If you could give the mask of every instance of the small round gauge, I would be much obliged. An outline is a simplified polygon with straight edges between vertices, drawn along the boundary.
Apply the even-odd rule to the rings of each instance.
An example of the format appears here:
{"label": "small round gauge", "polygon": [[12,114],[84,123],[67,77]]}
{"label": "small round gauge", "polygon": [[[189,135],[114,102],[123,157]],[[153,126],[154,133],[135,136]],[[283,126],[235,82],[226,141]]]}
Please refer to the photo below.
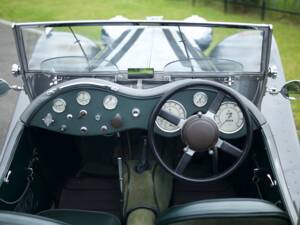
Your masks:
{"label": "small round gauge", "polygon": [[193,97],[193,101],[194,105],[198,107],[202,107],[206,105],[208,100],[208,99],[207,95],[203,92],[196,92]]}
{"label": "small round gauge", "polygon": [[117,97],[116,97],[112,95],[109,95],[105,96],[103,101],[103,105],[107,110],[111,110],[115,109],[118,103],[118,101]]}
{"label": "small round gauge", "polygon": [[215,116],[215,120],[220,131],[221,132],[226,134],[230,134],[235,133],[241,129],[243,127],[244,123],[244,119],[243,114],[240,109],[238,105],[234,102],[227,101],[222,103],[218,111]]}
{"label": "small round gauge", "polygon": [[83,106],[88,105],[91,99],[91,95],[86,91],[82,91],[78,92],[76,99],[76,100],[78,104]]}
{"label": "small round gauge", "polygon": [[61,98],[58,98],[54,100],[53,103],[52,107],[53,111],[57,113],[61,113],[65,111],[66,107],[66,105],[67,105],[65,100]]}
{"label": "small round gauge", "polygon": [[[180,103],[174,100],[169,100],[164,104],[165,105],[161,108],[175,115],[180,118],[185,119],[186,117],[186,111],[183,105]],[[178,131],[180,128],[177,126],[158,116],[156,120],[156,124],[158,127],[160,129],[165,132],[172,133]]]}

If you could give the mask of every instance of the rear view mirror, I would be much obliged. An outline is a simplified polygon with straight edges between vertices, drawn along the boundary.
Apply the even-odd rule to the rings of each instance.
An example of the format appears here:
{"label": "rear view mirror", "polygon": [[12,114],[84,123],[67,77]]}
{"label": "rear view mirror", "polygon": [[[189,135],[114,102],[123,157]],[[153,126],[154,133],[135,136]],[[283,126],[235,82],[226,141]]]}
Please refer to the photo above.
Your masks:
{"label": "rear view mirror", "polygon": [[11,89],[10,86],[5,80],[1,79],[0,80],[0,96],[4,95]]}
{"label": "rear view mirror", "polygon": [[300,98],[300,81],[298,80],[294,80],[287,82],[282,88],[280,91],[280,92],[282,95],[284,97],[290,100],[299,100]]}

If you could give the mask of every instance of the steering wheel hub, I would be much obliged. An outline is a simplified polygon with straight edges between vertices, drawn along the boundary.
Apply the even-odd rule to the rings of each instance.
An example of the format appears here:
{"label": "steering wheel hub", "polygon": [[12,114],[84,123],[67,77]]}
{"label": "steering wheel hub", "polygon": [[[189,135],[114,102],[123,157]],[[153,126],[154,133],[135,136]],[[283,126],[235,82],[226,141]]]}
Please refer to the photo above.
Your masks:
{"label": "steering wheel hub", "polygon": [[199,115],[194,115],[187,119],[185,123],[182,128],[182,134],[181,132],[183,142],[190,148],[195,151],[200,152],[204,152],[213,147],[214,147],[218,140],[219,136],[219,131],[217,126],[214,120],[204,115],[201,115],[197,114]]}

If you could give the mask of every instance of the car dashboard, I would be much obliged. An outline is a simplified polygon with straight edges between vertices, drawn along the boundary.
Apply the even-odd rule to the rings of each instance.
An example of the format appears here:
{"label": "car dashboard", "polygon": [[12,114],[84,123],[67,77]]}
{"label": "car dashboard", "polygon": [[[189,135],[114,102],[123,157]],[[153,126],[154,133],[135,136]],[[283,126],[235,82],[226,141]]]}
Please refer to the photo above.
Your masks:
{"label": "car dashboard", "polygon": [[[143,129],[147,130],[148,120],[152,111],[164,93],[176,86],[176,82],[170,83],[149,89],[140,90],[127,87],[102,80],[96,79],[92,84],[84,81],[84,79],[79,79],[78,83],[74,85],[62,84],[59,88],[55,87],[50,89],[35,100],[32,105],[40,104],[40,107],[32,113],[27,122],[32,126],[52,131],[70,135],[85,136],[108,135],[118,132],[134,129]],[[164,104],[163,109],[183,119],[184,119],[199,112],[206,113],[211,103],[216,95],[216,91],[204,86],[201,86],[180,91],[174,95]],[[244,119],[240,109],[234,101],[227,97],[224,100],[214,118],[219,128],[220,136],[226,138],[237,138],[245,135]],[[174,125],[160,117],[156,117],[155,132],[160,135],[168,137],[173,137],[180,134],[180,128]]]}

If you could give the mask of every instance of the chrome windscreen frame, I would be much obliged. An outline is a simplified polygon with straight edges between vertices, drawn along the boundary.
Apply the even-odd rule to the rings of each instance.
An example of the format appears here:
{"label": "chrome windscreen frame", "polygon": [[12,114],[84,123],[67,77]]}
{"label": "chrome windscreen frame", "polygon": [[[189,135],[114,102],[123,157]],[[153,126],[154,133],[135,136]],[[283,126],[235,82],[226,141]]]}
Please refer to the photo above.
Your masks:
{"label": "chrome windscreen frame", "polygon": [[[250,75],[262,77],[263,81],[261,87],[259,87],[260,91],[265,91],[266,84],[268,75],[269,67],[270,54],[272,42],[272,25],[266,24],[235,23],[211,22],[203,22],[199,23],[178,21],[145,21],[141,20],[121,21],[95,20],[90,21],[59,21],[43,22],[21,23],[16,23],[12,25],[13,30],[16,43],[17,52],[20,63],[21,68],[21,72],[25,90],[31,99],[33,98],[33,93],[31,93],[30,88],[26,80],[26,74],[33,73],[41,73],[41,71],[30,71],[28,67],[27,59],[22,31],[22,28],[34,28],[38,27],[41,28],[52,27],[75,26],[100,26],[105,25],[118,26],[122,25],[127,26],[196,26],[217,28],[225,28],[259,30],[263,32],[262,52],[261,61],[260,72],[247,73]],[[90,76],[94,76],[100,73],[89,73]],[[238,73],[230,73],[230,75],[238,75]],[[223,76],[228,76],[228,74],[223,74]],[[211,75],[208,72],[207,76]]]}

